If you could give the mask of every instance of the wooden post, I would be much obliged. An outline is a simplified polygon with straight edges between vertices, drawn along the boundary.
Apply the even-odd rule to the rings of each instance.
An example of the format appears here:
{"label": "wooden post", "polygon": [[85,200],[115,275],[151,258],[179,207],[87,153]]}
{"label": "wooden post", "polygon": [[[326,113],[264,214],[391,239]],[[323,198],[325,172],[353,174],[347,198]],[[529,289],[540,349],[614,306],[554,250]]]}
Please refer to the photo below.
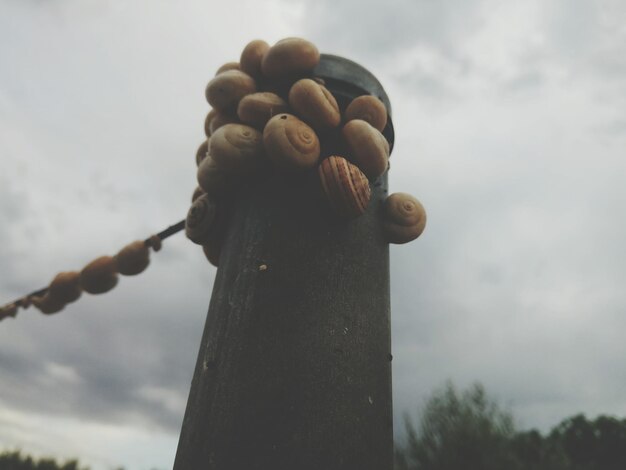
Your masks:
{"label": "wooden post", "polygon": [[[257,470],[391,470],[393,466],[389,269],[388,244],[383,240],[380,221],[381,205],[387,194],[386,174],[372,184],[372,199],[365,215],[349,222],[333,220],[319,195],[300,180],[286,182],[276,177],[260,182],[238,197],[220,260],[179,442],[174,469]],[[316,74],[327,78],[327,87],[346,98],[366,93],[385,94],[373,76],[356,64],[333,56],[324,56]],[[331,62],[362,74],[351,82]],[[385,134],[393,140],[391,122]]]}

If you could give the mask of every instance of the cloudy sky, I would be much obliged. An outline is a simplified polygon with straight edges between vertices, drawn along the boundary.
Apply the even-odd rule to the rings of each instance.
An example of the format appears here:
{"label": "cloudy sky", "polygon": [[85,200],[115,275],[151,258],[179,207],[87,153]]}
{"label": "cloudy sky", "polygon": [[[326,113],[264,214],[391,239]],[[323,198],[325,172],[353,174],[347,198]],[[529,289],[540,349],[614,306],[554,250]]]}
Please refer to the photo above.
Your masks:
{"label": "cloudy sky", "polygon": [[[195,183],[194,153],[203,136],[204,87],[221,63],[237,59],[244,44],[258,37],[272,43],[285,36],[302,36],[316,43],[321,51],[346,56],[364,65],[380,78],[393,103],[396,138],[390,178],[392,190],[414,193],[430,214],[426,232],[417,242],[391,249],[394,399],[397,436],[402,436],[402,412],[414,413],[432,391],[449,378],[461,388],[480,380],[491,394],[515,414],[519,427],[545,430],[574,413],[626,415],[626,343],[622,339],[626,326],[626,221],[623,214],[626,201],[626,4],[619,0],[529,0],[524,2],[485,0],[395,0],[386,5],[365,1],[201,1],[1,0],[0,15],[0,304],[47,284],[58,271],[79,269],[90,260],[184,218]],[[143,275],[122,280],[116,289],[104,296],[85,296],[58,315],[45,317],[30,309],[0,324],[0,448],[20,447],[35,454],[77,457],[97,470],[123,465],[130,469],[171,468],[215,272],[195,245],[180,235],[169,239]]]}

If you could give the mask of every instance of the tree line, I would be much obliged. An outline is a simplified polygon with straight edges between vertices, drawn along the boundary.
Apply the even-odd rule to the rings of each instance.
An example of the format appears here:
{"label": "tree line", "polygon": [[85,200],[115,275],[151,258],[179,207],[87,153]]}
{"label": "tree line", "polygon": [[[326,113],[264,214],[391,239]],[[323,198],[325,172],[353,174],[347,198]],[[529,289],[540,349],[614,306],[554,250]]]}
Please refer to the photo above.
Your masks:
{"label": "tree line", "polygon": [[503,409],[492,399],[488,397],[483,386],[476,384],[461,393],[450,383],[430,397],[421,414],[417,427],[407,415],[405,422],[407,433],[406,442],[397,445],[395,453],[395,470],[614,470],[626,470],[626,420],[607,416],[600,416],[591,420],[580,414],[564,420],[544,435],[536,430],[520,431],[516,429],[512,415]]}

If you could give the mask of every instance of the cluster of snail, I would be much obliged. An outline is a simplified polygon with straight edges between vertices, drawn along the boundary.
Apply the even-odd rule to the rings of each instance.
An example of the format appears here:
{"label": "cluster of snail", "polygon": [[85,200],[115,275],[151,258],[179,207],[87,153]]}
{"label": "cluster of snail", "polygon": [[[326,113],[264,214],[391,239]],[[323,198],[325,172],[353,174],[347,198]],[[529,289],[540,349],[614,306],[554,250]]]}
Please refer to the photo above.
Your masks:
{"label": "cluster of snail", "polygon": [[117,285],[119,278],[118,274],[127,275],[135,275],[144,271],[150,263],[150,246],[155,251],[159,251],[161,247],[161,238],[155,235],[145,241],[141,240],[130,243],[123,248],[114,256],[100,256],[89,263],[80,271],[68,271],[57,274],[47,288],[0,308],[0,320],[7,317],[15,317],[19,307],[26,308],[32,305],[45,314],[52,314],[61,311],[66,305],[75,301],[81,296],[83,291],[92,294],[101,294],[109,291]]}
{"label": "cluster of snail", "polygon": [[[371,95],[358,96],[349,103],[342,112],[336,98],[313,73],[320,60],[320,53],[314,44],[301,38],[286,38],[271,46],[263,40],[255,40],[246,45],[238,62],[225,63],[206,87],[206,99],[212,107],[206,118],[204,127],[206,139],[197,150],[196,157],[198,186],[192,195],[192,204],[186,219],[186,234],[190,240],[202,246],[209,261],[218,266],[220,247],[228,219],[227,196],[253,175],[263,171],[272,171],[280,175],[315,173],[331,210],[342,218],[355,218],[366,211],[371,195],[370,183],[387,171],[389,164],[390,146],[382,133],[387,123],[387,109],[380,99]],[[385,200],[383,229],[389,243],[406,243],[418,237],[425,227],[426,217],[424,209],[417,199],[405,193],[394,193]]]}

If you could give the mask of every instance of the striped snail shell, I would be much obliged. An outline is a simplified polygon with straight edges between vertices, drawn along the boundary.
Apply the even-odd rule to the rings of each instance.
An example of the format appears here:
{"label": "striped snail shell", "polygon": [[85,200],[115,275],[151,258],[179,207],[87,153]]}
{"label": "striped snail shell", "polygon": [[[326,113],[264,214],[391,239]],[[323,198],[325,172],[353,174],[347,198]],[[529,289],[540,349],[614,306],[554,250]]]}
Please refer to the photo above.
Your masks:
{"label": "striped snail shell", "polygon": [[149,249],[145,242],[141,240],[137,240],[127,245],[118,252],[116,256],[117,266],[117,270],[120,274],[127,275],[135,275],[140,273],[146,269],[150,261]]}
{"label": "striped snail shell", "polygon": [[33,305],[43,313],[46,314],[52,314],[60,312],[64,308],[66,304],[60,300],[53,298],[48,292],[44,296],[40,297],[33,297],[32,300]]}
{"label": "striped snail shell", "polygon": [[383,227],[386,240],[390,243],[400,244],[407,243],[419,237],[425,227],[427,218],[426,213],[421,203],[415,198],[409,194],[405,193],[393,193],[385,201],[383,206],[384,214],[384,220]]}
{"label": "striped snail shell", "polygon": [[356,119],[364,120],[379,131],[382,132],[386,125],[388,116],[386,108],[382,101],[376,97],[371,95],[362,95],[352,100],[345,111],[345,120],[350,121]]}
{"label": "striped snail shell", "polygon": [[374,179],[383,174],[386,170],[388,166],[389,152],[389,144],[383,135],[366,121],[357,119],[347,122],[342,129],[342,136],[349,152],[350,158],[369,179]]}
{"label": "striped snail shell", "polygon": [[246,95],[257,91],[254,79],[245,73],[238,70],[227,70],[214,77],[208,84],[205,92],[207,100],[212,107],[221,112],[234,112],[240,100]]}
{"label": "striped snail shell", "polygon": [[80,277],[80,273],[75,271],[69,272],[62,272],[56,275],[49,285],[47,293],[51,298],[64,304],[70,303],[76,301],[81,296],[82,292]]}
{"label": "striped snail shell", "polygon": [[289,103],[295,111],[303,120],[311,125],[315,130],[325,130],[339,126],[341,120],[341,116],[337,102],[333,95],[322,85],[311,79],[301,79],[292,86],[289,92]]}
{"label": "striped snail shell", "polygon": [[207,139],[199,146],[196,152],[196,163],[198,167],[200,164],[205,158],[207,154],[208,150],[208,139]]}
{"label": "striped snail shell", "polygon": [[270,119],[277,114],[288,112],[288,103],[275,93],[267,92],[258,92],[245,96],[239,103],[237,113],[240,120],[244,123],[262,130]]}
{"label": "striped snail shell", "polygon": [[94,260],[84,267],[80,273],[80,279],[83,290],[91,294],[97,294],[104,293],[112,289],[118,283],[117,267],[115,258],[108,256],[103,256]]}
{"label": "striped snail shell", "polygon": [[240,180],[237,175],[226,171],[215,163],[214,159],[210,155],[199,165],[197,172],[197,180],[200,187],[208,194],[213,197],[218,197],[235,189],[239,186]]}
{"label": "striped snail shell", "polygon": [[245,173],[253,171],[261,167],[264,162],[264,156],[263,137],[261,132],[249,126],[242,124],[226,124],[218,129],[213,133],[209,142],[208,153],[214,161],[216,165],[230,172]]}
{"label": "striped snail shell", "polygon": [[185,227],[186,236],[193,242],[201,245],[206,243],[215,227],[216,216],[217,210],[215,201],[207,193],[194,201],[189,210],[186,218]]}
{"label": "striped snail shell", "polygon": [[233,70],[241,70],[240,63],[238,62],[227,62],[218,68],[215,75],[218,75],[226,71]]}
{"label": "striped snail shell", "polygon": [[263,134],[263,140],[268,158],[273,162],[277,169],[289,171],[301,171],[315,166],[319,159],[320,153],[320,141],[314,130],[298,118],[290,114],[282,113],[270,119],[265,127]]}
{"label": "striped snail shell", "polygon": [[337,156],[332,156],[322,161],[318,169],[319,176],[322,188],[334,212],[342,218],[354,218],[360,216],[366,211],[370,198],[371,193],[368,180],[364,174],[354,165],[350,163],[344,158]]}
{"label": "striped snail shell", "polygon": [[320,60],[320,53],[316,46],[307,40],[299,38],[287,38],[279,41],[268,50],[262,59],[261,68],[264,76],[271,79],[290,78],[304,75],[312,71],[318,64]]}
{"label": "striped snail shell", "polygon": [[263,57],[266,54],[270,47],[268,43],[262,40],[253,40],[244,47],[240,59],[240,65],[242,71],[255,78],[260,78],[262,75],[261,65]]}

